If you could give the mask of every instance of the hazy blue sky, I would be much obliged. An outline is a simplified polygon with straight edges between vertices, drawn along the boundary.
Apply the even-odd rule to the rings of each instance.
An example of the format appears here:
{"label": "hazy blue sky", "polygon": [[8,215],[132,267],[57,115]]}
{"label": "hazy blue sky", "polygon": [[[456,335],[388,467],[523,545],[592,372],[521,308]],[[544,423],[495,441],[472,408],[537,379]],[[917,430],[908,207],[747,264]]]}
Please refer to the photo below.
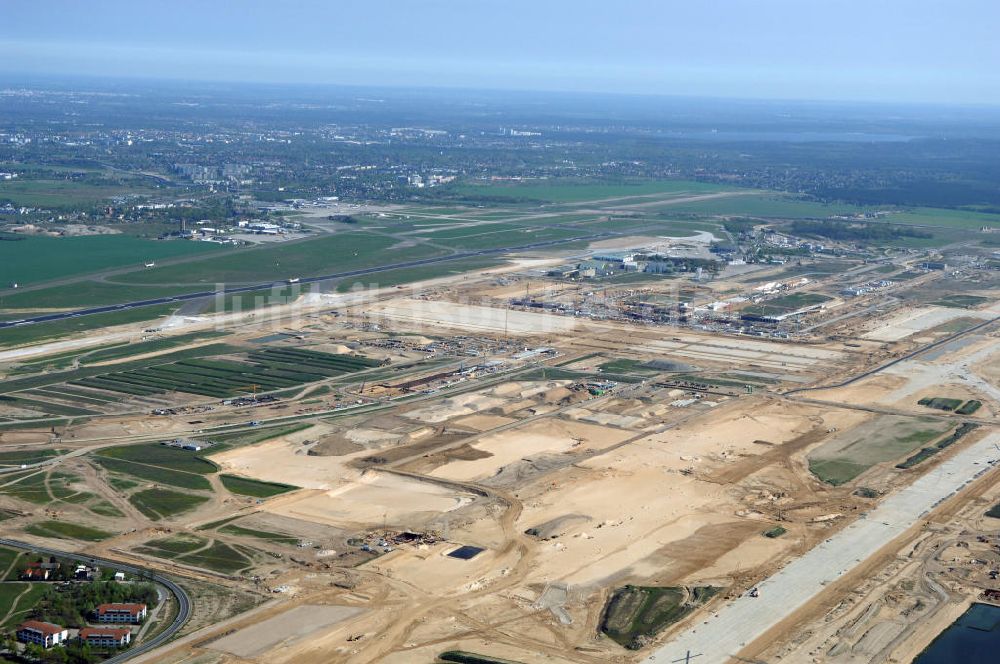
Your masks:
{"label": "hazy blue sky", "polygon": [[77,74],[229,80],[628,92],[706,96],[1000,103],[1000,0],[991,0],[330,0],[0,0],[0,71],[19,74]]}

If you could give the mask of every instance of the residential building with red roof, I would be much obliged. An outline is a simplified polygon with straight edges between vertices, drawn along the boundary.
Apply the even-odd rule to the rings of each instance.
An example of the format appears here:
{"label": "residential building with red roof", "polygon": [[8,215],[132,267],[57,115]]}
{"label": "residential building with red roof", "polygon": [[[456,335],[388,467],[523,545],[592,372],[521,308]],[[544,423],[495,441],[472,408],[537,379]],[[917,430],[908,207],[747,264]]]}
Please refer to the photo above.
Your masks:
{"label": "residential building with red roof", "polygon": [[131,631],[127,628],[101,627],[86,627],[79,630],[79,639],[83,642],[93,647],[106,648],[117,648],[124,647],[130,644],[131,640]]}
{"label": "residential building with red roof", "polygon": [[68,630],[56,624],[40,621],[30,620],[21,624],[16,631],[16,636],[17,640],[23,643],[33,643],[41,646],[47,648],[64,643],[68,637]]}
{"label": "residential building with red roof", "polygon": [[147,614],[147,605],[136,603],[110,603],[99,605],[96,609],[96,615],[99,622],[104,623],[115,623],[138,624],[144,620]]}

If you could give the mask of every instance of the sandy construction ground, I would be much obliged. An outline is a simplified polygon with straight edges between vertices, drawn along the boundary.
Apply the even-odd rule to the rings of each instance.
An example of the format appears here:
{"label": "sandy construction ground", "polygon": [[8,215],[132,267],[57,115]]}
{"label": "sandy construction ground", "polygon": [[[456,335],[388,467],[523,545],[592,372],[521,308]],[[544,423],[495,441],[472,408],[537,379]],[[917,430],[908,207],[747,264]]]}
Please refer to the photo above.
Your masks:
{"label": "sandy construction ground", "polygon": [[245,658],[255,658],[277,647],[287,647],[297,645],[305,640],[320,637],[321,633],[363,612],[363,610],[355,607],[330,605],[301,605],[249,627],[237,631],[211,644],[211,649],[221,651]]}
{"label": "sandy construction ground", "polygon": [[402,323],[417,328],[448,328],[473,331],[481,333],[531,335],[572,332],[579,324],[574,318],[541,313],[516,311],[464,303],[441,302],[413,299],[397,299],[367,307],[365,313],[371,319]]}
{"label": "sandy construction ground", "polygon": [[956,319],[969,317],[987,319],[993,317],[991,313],[987,312],[936,306],[911,308],[902,311],[872,330],[862,335],[862,338],[886,342],[902,340],[914,334],[928,330]]}
{"label": "sandy construction ground", "polygon": [[349,529],[362,529],[373,524],[384,524],[404,528],[418,528],[429,523],[443,514],[457,509],[472,502],[474,496],[418,480],[374,471],[365,471],[335,489],[323,492],[305,492],[283,500],[269,502],[262,508],[266,512]]}
{"label": "sandy construction ground", "polygon": [[230,450],[211,457],[226,472],[266,481],[289,484],[311,490],[283,496],[266,504],[263,509],[268,512],[318,523],[357,529],[375,523],[421,523],[471,502],[474,497],[411,478],[395,476],[373,470],[360,471],[348,465],[353,458],[369,454],[365,450],[342,456],[308,456],[298,440],[306,431],[284,438]]}
{"label": "sandy construction ground", "polygon": [[485,436],[470,446],[474,449],[489,456],[472,460],[454,460],[432,471],[433,476],[457,480],[480,480],[494,475],[505,466],[525,458],[544,453],[556,454],[604,447],[625,440],[633,435],[628,431],[550,418],[528,424],[529,425]]}

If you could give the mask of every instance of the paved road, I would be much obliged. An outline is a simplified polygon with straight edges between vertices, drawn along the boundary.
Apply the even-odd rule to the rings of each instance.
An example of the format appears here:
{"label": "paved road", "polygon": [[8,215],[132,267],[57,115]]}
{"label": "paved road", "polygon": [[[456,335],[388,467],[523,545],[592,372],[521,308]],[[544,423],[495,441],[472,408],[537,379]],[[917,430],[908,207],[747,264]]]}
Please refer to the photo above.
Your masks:
{"label": "paved road", "polygon": [[873,510],[759,584],[759,598],[743,596],[720,608],[704,622],[691,627],[660,647],[644,661],[657,663],[682,661],[689,650],[699,664],[725,664],[736,658],[740,651],[822,592],[827,584],[836,581],[905,531],[940,504],[980,476],[995,469],[1000,461],[1000,453],[995,445],[1000,441],[1000,433],[993,433],[942,463],[907,487],[890,496]]}
{"label": "paved road", "polygon": [[[494,248],[450,254],[448,255],[353,270],[313,277],[302,278],[296,283],[305,284],[372,274],[392,270],[409,268],[474,257],[537,249],[582,240],[592,241],[614,237],[618,237],[620,233],[606,232],[577,237],[539,242],[511,247]],[[268,289],[276,285],[283,285],[287,282],[267,282],[267,283],[223,289],[219,291],[202,291],[170,297],[159,298],[50,314],[17,320],[0,322],[0,329],[66,319],[89,315],[118,311],[174,302],[182,302],[215,296],[220,293],[229,294]]]}
{"label": "paved road", "polygon": [[191,606],[190,599],[185,590],[168,578],[155,572],[127,564],[78,553],[70,552],[38,546],[16,540],[0,539],[0,545],[73,560],[112,568],[138,575],[140,574],[165,587],[174,595],[178,604],[178,612],[173,622],[155,637],[113,657],[105,660],[105,664],[117,664],[152,650],[167,642],[180,630],[190,617]]}

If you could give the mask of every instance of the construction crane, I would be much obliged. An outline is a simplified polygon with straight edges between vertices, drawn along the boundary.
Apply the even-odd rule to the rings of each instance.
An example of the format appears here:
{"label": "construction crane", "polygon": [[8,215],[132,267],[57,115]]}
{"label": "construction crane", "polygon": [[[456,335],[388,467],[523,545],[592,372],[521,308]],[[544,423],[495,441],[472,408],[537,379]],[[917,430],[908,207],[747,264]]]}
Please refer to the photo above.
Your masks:
{"label": "construction crane", "polygon": [[240,386],[236,387],[237,390],[245,390],[249,389],[251,391],[253,399],[256,400],[256,395],[258,388],[261,386],[257,384],[250,384],[252,385]]}

